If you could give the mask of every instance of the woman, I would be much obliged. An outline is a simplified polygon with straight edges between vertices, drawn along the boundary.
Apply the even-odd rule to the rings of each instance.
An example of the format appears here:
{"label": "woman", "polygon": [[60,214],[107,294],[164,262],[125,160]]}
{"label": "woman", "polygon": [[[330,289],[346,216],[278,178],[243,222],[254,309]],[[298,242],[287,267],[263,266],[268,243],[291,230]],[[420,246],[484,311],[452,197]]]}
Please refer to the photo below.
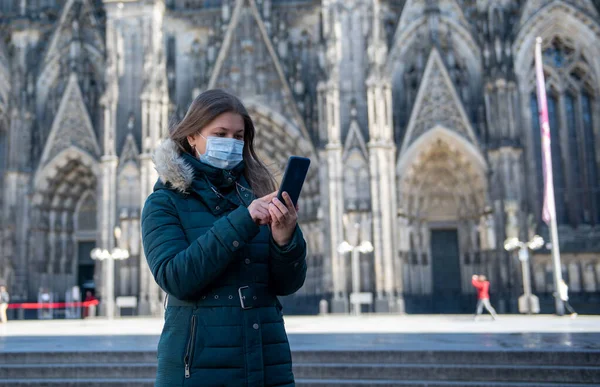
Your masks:
{"label": "woman", "polygon": [[158,366],[156,386],[294,386],[290,351],[282,316],[282,308],[275,295],[291,295],[303,285],[306,273],[306,244],[297,222],[297,213],[288,195],[284,194],[285,203],[277,200],[272,177],[258,158],[253,147],[255,130],[249,114],[237,98],[221,90],[210,90],[199,95],[192,103],[186,115],[154,153],[154,161],[160,178],[146,202],[142,215],[142,230],[143,244],[148,263],[155,279],[168,296],[164,327],[158,346]]}

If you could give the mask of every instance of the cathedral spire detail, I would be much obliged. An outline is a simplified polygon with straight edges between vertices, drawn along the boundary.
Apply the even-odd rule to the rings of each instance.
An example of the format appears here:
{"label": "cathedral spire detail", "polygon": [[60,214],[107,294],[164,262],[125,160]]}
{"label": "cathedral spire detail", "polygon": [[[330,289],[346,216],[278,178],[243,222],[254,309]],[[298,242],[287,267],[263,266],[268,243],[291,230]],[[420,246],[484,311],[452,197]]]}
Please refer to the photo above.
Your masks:
{"label": "cathedral spire detail", "polygon": [[310,138],[303,119],[299,111],[291,88],[284,72],[283,67],[276,52],[258,8],[254,0],[238,0],[232,12],[223,43],[214,65],[207,88],[223,88],[231,90],[243,98],[273,107],[284,112],[301,131],[306,138]]}
{"label": "cathedral spire detail", "polygon": [[56,116],[53,122],[49,137],[43,151],[40,163],[40,168],[49,162],[62,151],[70,147],[75,147],[87,153],[91,156],[98,158],[101,153],[99,145],[92,124],[91,120],[84,102],[82,94],[78,84],[78,77],[76,73],[71,73]]}
{"label": "cathedral spire detail", "polygon": [[458,133],[473,144],[477,145],[478,141],[473,128],[440,54],[434,47],[431,52],[415,102],[402,147],[401,154],[405,151],[411,143],[427,131],[437,126],[441,126]]}

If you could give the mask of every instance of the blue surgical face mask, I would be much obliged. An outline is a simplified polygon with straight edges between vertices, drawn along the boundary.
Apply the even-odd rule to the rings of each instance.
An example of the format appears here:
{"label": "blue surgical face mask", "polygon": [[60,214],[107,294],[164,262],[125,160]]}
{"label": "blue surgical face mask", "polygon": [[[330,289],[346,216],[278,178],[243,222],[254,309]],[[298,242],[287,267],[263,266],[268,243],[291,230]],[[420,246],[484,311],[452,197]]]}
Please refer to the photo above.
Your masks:
{"label": "blue surgical face mask", "polygon": [[243,153],[244,141],[231,138],[218,137],[214,136],[205,137],[201,135],[206,141],[206,150],[204,154],[199,154],[197,151],[199,160],[204,163],[220,169],[229,170],[237,166],[243,159]]}

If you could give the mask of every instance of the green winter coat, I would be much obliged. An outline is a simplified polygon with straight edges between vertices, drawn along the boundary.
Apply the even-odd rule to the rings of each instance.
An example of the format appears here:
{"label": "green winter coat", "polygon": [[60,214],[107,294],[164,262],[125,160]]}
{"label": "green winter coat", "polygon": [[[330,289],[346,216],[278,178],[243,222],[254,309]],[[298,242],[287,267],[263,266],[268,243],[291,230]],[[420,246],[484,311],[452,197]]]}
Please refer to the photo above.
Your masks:
{"label": "green winter coat", "polygon": [[259,227],[253,221],[246,207],[255,198],[243,175],[243,163],[231,171],[220,170],[204,164],[188,154],[180,155],[174,142],[166,139],[154,154],[154,161],[160,178],[146,202],[142,214],[142,230],[143,246],[150,269],[157,283],[168,295],[165,323],[158,346],[158,367],[156,385],[161,387],[190,386],[294,386],[291,355],[282,317],[282,307],[275,295],[291,295],[303,285],[306,273],[306,243],[298,226],[289,245],[279,247],[273,242],[268,226]]}

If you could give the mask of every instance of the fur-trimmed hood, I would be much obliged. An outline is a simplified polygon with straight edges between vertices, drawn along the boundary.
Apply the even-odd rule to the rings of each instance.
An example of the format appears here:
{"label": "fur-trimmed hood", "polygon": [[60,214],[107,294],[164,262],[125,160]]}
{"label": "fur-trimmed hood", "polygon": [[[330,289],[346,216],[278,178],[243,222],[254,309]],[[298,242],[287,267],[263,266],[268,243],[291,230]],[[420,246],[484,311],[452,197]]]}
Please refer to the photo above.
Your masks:
{"label": "fur-trimmed hood", "polygon": [[181,155],[177,145],[172,139],[166,139],[155,150],[152,157],[161,182],[166,185],[167,183],[175,190],[182,193],[186,192],[191,186],[194,179],[194,168],[188,163],[184,159]]}

